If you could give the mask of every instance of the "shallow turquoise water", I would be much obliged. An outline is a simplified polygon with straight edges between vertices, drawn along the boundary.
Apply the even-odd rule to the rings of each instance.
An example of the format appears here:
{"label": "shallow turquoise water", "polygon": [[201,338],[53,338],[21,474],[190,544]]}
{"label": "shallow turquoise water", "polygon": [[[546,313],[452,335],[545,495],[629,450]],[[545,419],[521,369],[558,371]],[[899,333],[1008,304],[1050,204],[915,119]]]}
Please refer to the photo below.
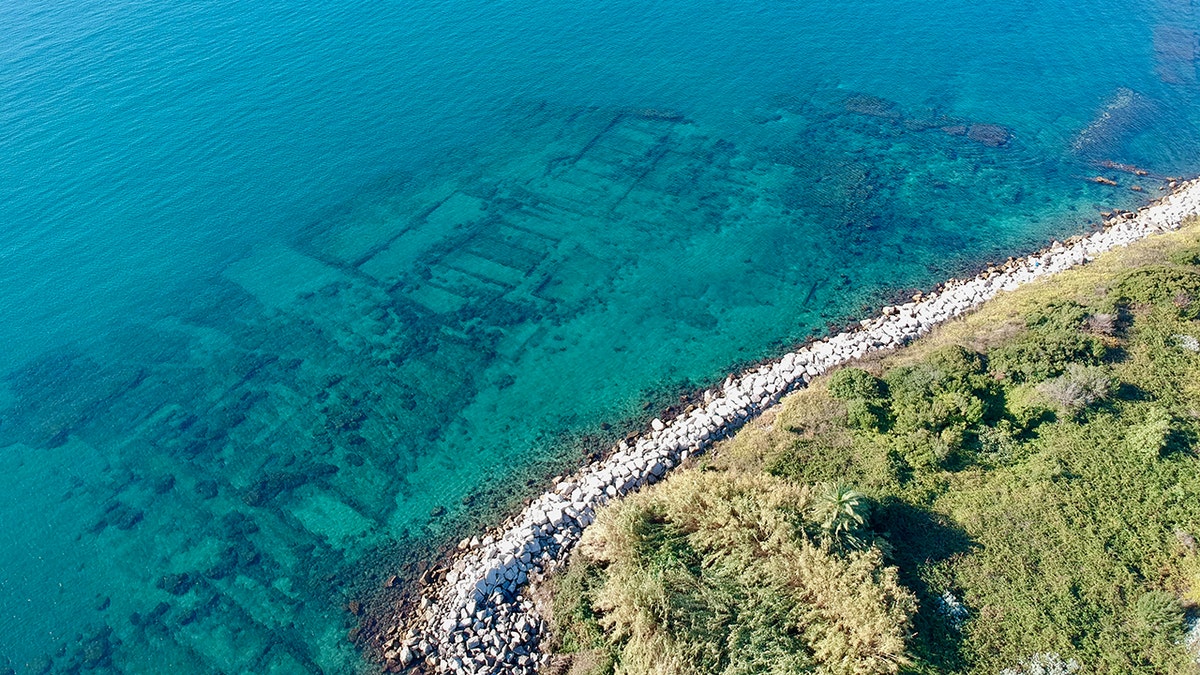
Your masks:
{"label": "shallow turquoise water", "polygon": [[[1197,173],[1196,11],[1186,2],[865,2],[839,7],[819,3],[637,2],[239,3],[96,2],[54,7],[19,0],[0,7],[0,345],[0,660],[20,673],[95,668],[129,672],[342,672],[357,663],[348,600],[367,600],[405,553],[520,499],[522,485],[565,468],[686,390],[881,303],[886,297],[1085,229],[1101,207],[1130,206],[1156,193],[1162,176]],[[1097,166],[1102,160],[1144,167],[1149,178]],[[1098,174],[1119,180],[1116,189],[1084,180]]]}

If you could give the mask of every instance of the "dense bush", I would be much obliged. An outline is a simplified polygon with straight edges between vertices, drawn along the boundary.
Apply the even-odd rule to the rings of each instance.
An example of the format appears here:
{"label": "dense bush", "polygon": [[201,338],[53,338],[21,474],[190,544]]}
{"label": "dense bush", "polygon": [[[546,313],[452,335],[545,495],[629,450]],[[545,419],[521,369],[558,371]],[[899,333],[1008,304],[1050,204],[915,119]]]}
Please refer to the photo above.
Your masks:
{"label": "dense bush", "polygon": [[767,457],[763,467],[767,473],[799,483],[824,482],[842,480],[865,486],[877,487],[895,483],[905,464],[892,447],[884,443],[838,442],[823,436],[812,439],[795,439],[791,444],[772,453]]}
{"label": "dense bush", "polygon": [[595,588],[599,586],[601,581],[600,571],[595,567],[585,563],[569,565],[565,572],[555,577],[552,601],[552,616],[557,628],[554,635],[556,639],[555,647],[560,651],[574,653],[589,650],[602,650],[607,644],[596,612],[589,600]]}
{"label": "dense bush", "polygon": [[830,375],[827,385],[829,391],[835,398],[846,401],[857,399],[876,399],[883,396],[882,382],[867,371],[857,368],[848,367],[837,370]]}
{"label": "dense bush", "polygon": [[1154,590],[1144,593],[1139,597],[1135,606],[1135,628],[1146,637],[1161,637],[1172,641],[1178,639],[1184,629],[1184,612],[1174,595],[1160,590]]}
{"label": "dense bush", "polygon": [[980,452],[992,460],[1001,461],[1007,461],[1013,459],[1018,453],[1021,443],[1019,436],[1019,430],[1014,423],[1009,420],[1002,420],[994,426],[983,426],[977,432],[977,439]]}
{"label": "dense bush", "polygon": [[1177,265],[1190,266],[1200,266],[1200,247],[1188,247],[1175,251],[1171,252],[1167,257],[1169,261]]}
{"label": "dense bush", "polygon": [[1060,410],[1069,415],[1074,415],[1108,397],[1113,386],[1112,377],[1103,367],[1074,364],[1068,364],[1065,374],[1056,378],[1042,382],[1037,389],[1058,406]]}
{"label": "dense bush", "polygon": [[1126,441],[1131,450],[1148,459],[1154,460],[1166,453],[1173,433],[1173,421],[1171,415],[1158,406],[1150,406],[1146,411],[1144,420],[1130,428],[1126,436]]}
{"label": "dense bush", "polygon": [[855,674],[896,673],[907,662],[904,651],[909,617],[915,608],[912,594],[899,585],[895,570],[884,566],[878,549],[838,552],[805,536],[805,528],[822,526],[805,518],[812,512],[837,520],[829,510],[831,503],[853,512],[866,500],[846,489],[833,501],[814,499],[809,489],[760,474],[749,476],[693,472],[682,474],[600,512],[596,524],[587,530],[572,565],[593,569],[601,581],[585,594],[616,658],[615,673],[741,674],[814,672]]}
{"label": "dense bush", "polygon": [[1123,380],[1145,391],[1153,392],[1157,403],[1166,409],[1187,416],[1187,411],[1195,407],[1200,394],[1200,379],[1194,375],[1200,368],[1200,355],[1181,345],[1178,335],[1200,333],[1194,322],[1179,317],[1172,306],[1155,308],[1138,316],[1131,330],[1131,339],[1126,347],[1128,365],[1124,370]]}
{"label": "dense bush", "polygon": [[1002,413],[994,381],[986,375],[981,356],[957,346],[937,350],[919,364],[894,368],[885,375],[888,391],[895,447],[912,464],[925,467],[943,466],[960,449],[984,420],[993,421]]}
{"label": "dense bush", "polygon": [[847,423],[850,428],[867,431],[883,431],[887,425],[887,411],[885,399],[853,399],[846,402]]}
{"label": "dense bush", "polygon": [[1091,335],[1087,335],[1075,330],[1053,330],[1031,329],[1010,341],[992,350],[988,355],[990,367],[999,375],[1015,382],[1037,382],[1063,374],[1068,364],[1101,365],[1107,354],[1107,349],[1103,342]]}
{"label": "dense bush", "polygon": [[1185,318],[1195,318],[1200,316],[1200,272],[1192,269],[1163,265],[1156,265],[1129,271],[1122,276],[1111,292],[1111,297],[1114,302],[1125,305],[1173,305]]}
{"label": "dense bush", "polygon": [[1053,300],[1029,310],[1025,318],[1025,326],[1032,330],[1044,332],[1063,331],[1075,331],[1085,326],[1091,315],[1089,309],[1085,306],[1073,301],[1063,301]]}
{"label": "dense bush", "polygon": [[827,386],[830,393],[834,398],[845,401],[849,428],[864,430],[883,430],[887,424],[887,402],[882,381],[864,370],[856,368],[849,367],[837,370],[830,376]]}
{"label": "dense bush", "polygon": [[1026,330],[990,351],[988,355],[989,368],[1003,378],[1016,382],[1036,382],[1061,375],[1068,364],[1099,365],[1107,355],[1107,348],[1100,339],[1082,331],[1089,330],[1100,333],[1114,329],[1086,307],[1074,302],[1047,302],[1030,311],[1025,320]]}

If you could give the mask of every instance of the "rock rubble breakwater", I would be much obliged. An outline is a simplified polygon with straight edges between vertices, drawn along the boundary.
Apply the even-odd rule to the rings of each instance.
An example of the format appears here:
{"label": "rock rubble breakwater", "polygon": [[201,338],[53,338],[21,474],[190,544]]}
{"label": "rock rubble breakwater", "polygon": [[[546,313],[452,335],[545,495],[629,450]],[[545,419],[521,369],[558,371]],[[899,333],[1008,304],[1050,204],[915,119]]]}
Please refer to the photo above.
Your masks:
{"label": "rock rubble breakwater", "polygon": [[462,542],[449,568],[436,574],[409,616],[401,617],[383,646],[387,670],[465,674],[536,673],[547,658],[538,652],[538,643],[546,628],[531,599],[521,593],[531,579],[562,563],[602,505],[663,478],[670,470],[752,419],[790,392],[831,369],[876,351],[895,348],[929,332],[935,325],[966,313],[999,293],[1093,260],[1096,255],[1157,233],[1179,228],[1185,218],[1200,212],[1200,179],[1176,184],[1172,193],[1136,212],[1119,212],[1106,219],[1104,229],[1050,246],[1034,254],[986,269],[970,280],[951,280],[933,292],[901,305],[885,307],[880,316],[862,321],[856,329],[828,337],[729,378],[703,395],[703,404],[667,422],[657,418],[635,442],[621,441],[612,454],[561,481],[490,535]]}

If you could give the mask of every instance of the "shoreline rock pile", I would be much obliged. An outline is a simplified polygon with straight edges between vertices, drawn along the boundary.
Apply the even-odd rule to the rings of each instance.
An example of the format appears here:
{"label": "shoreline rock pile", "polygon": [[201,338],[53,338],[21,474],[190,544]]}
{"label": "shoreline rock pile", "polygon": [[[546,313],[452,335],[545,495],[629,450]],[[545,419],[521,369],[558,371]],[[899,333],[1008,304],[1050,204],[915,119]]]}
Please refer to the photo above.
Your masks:
{"label": "shoreline rock pile", "polygon": [[669,470],[738,428],[795,389],[831,369],[876,351],[896,348],[1005,291],[1089,261],[1102,252],[1134,242],[1155,233],[1177,229],[1185,217],[1200,213],[1200,179],[1179,184],[1171,194],[1135,213],[1119,213],[1105,220],[1105,229],[1061,243],[1057,242],[1035,254],[984,270],[969,281],[950,280],[937,291],[897,306],[885,307],[881,316],[862,321],[857,329],[831,336],[727,379],[721,386],[704,393],[703,404],[667,422],[656,418],[636,442],[621,441],[609,457],[586,466],[533,501],[524,511],[499,527],[498,534],[464,541],[439,582],[427,586],[413,616],[404,617],[410,628],[402,639],[399,634],[385,644],[388,670],[395,673],[415,666],[428,673],[536,673],[545,658],[538,653],[538,641],[545,629],[544,621],[521,591],[532,576],[545,573],[564,560],[601,505],[663,478]]}

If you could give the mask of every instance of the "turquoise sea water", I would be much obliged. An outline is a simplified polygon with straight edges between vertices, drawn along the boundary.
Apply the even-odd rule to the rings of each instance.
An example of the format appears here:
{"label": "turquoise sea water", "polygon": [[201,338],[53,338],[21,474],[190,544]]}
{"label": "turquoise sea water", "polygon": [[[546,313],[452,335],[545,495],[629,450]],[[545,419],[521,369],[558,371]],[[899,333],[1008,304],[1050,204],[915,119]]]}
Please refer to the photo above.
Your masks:
{"label": "turquoise sea water", "polygon": [[[1162,177],[1200,171],[1200,134],[1196,58],[1199,13],[1187,0],[974,3],[926,0],[846,3],[692,0],[673,3],[523,1],[265,3],[137,1],[39,3],[17,0],[0,5],[0,529],[0,672],[345,672],[364,666],[349,633],[362,620],[346,608],[362,601],[368,621],[389,599],[381,584],[414,551],[489,518],[690,390],[910,290],[1086,229],[1102,207],[1132,206],[1156,194]],[[1134,164],[1152,174],[1142,178],[1098,163]],[[1085,180],[1099,174],[1119,181],[1116,189]]]}

